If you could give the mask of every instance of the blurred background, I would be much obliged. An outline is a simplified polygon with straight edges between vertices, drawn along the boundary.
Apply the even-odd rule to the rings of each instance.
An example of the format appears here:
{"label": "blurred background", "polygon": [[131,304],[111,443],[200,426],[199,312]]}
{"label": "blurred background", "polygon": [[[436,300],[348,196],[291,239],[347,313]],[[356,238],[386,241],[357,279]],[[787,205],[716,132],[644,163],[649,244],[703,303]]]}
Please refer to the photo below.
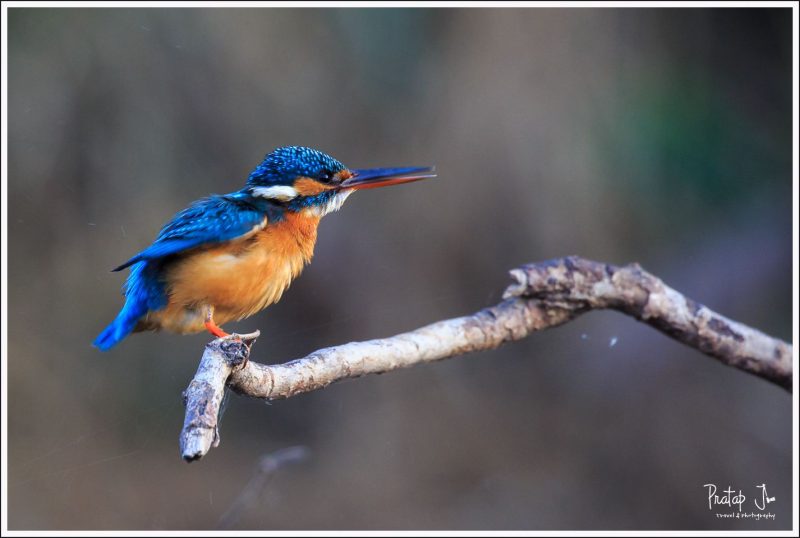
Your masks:
{"label": "blurred background", "polygon": [[[252,168],[275,146],[294,144],[320,148],[352,167],[436,164],[439,179],[357,194],[321,224],[315,260],[278,304],[227,330],[263,331],[252,358],[269,364],[297,358],[321,347],[391,335],[497,303],[509,280],[507,271],[520,264],[573,254],[619,264],[637,261],[676,289],[729,317],[790,341],[791,316],[791,9],[8,9],[9,326],[8,463],[10,529],[593,529],[786,529],[791,527],[791,395],[774,385],[727,367],[619,313],[597,312],[501,349],[359,380],[272,404],[229,395],[221,426],[222,444],[199,463],[185,464],[178,455],[178,435],[183,419],[182,392],[195,372],[207,335],[138,334],[104,355],[89,344],[119,310],[124,275],[108,271],[151,242],[163,223],[195,198],[240,189]],[[743,490],[751,512],[757,484],[766,484],[775,521],[720,520],[708,509],[706,483]],[[243,507],[240,500],[263,455],[299,444],[309,454],[304,461],[280,468]]]}

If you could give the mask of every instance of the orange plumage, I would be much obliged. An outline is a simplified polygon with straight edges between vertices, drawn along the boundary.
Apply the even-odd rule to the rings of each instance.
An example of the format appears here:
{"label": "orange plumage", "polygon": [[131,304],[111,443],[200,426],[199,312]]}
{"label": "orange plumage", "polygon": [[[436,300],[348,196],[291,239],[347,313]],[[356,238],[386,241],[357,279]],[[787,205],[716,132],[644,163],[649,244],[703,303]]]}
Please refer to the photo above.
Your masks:
{"label": "orange plumage", "polygon": [[177,259],[164,269],[168,305],[164,309],[150,312],[140,321],[136,331],[164,329],[183,334],[203,331],[206,308],[213,307],[215,321],[220,325],[245,318],[278,301],[291,282],[312,259],[320,217],[305,212],[287,213],[284,219],[240,239],[209,248],[202,248]]}

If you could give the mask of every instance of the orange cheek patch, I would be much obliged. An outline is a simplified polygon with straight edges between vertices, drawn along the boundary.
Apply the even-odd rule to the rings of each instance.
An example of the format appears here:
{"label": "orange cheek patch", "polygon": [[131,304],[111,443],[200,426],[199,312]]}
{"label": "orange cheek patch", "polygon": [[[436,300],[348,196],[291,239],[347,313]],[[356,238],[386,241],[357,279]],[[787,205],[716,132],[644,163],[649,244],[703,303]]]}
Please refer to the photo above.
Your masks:
{"label": "orange cheek patch", "polygon": [[294,187],[300,196],[313,196],[333,188],[308,177],[304,177],[294,181]]}

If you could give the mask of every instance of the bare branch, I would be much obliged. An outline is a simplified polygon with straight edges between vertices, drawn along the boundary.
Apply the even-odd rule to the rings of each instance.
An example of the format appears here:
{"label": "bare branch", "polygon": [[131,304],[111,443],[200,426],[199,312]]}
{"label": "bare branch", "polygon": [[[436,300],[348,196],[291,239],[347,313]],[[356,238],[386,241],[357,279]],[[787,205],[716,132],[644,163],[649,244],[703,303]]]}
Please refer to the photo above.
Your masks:
{"label": "bare branch", "polygon": [[506,342],[522,339],[533,332],[561,325],[590,310],[615,309],[651,325],[666,334],[723,362],[792,390],[792,346],[740,323],[730,320],[687,298],[635,264],[620,267],[575,257],[568,257],[524,266],[510,272],[516,282],[506,289],[503,302],[468,316],[442,321],[393,337],[346,344],[317,351],[304,358],[277,365],[264,365],[245,361],[255,337],[249,334],[244,343],[228,340],[215,340],[207,346],[196,376],[186,393],[187,416],[181,438],[182,455],[189,461],[203,456],[213,443],[217,445],[216,418],[225,383],[238,393],[258,398],[280,399],[319,389],[339,380],[385,372],[477,351],[493,349]]}
{"label": "bare branch", "polygon": [[226,383],[234,370],[245,365],[252,345],[260,334],[257,330],[254,334],[240,335],[237,339],[225,338],[217,339],[207,344],[196,373],[188,388],[183,393],[183,398],[186,409],[184,425],[180,437],[180,446],[182,457],[187,461],[193,461],[205,455],[212,446],[216,447],[219,443],[218,420],[220,406],[224,395]]}

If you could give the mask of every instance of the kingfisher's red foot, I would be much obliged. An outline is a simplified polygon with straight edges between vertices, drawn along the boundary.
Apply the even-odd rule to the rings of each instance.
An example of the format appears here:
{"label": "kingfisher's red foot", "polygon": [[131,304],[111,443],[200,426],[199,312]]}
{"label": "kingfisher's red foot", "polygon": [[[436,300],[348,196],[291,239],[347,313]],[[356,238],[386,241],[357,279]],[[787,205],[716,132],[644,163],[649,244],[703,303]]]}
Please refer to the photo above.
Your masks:
{"label": "kingfisher's red foot", "polygon": [[210,333],[218,338],[232,336],[223,330],[219,327],[212,321],[206,321],[204,324],[209,333]]}
{"label": "kingfisher's red foot", "polygon": [[223,330],[218,326],[216,324],[213,319],[213,307],[206,312],[206,318],[204,324],[209,333],[219,338],[231,336],[231,335]]}

